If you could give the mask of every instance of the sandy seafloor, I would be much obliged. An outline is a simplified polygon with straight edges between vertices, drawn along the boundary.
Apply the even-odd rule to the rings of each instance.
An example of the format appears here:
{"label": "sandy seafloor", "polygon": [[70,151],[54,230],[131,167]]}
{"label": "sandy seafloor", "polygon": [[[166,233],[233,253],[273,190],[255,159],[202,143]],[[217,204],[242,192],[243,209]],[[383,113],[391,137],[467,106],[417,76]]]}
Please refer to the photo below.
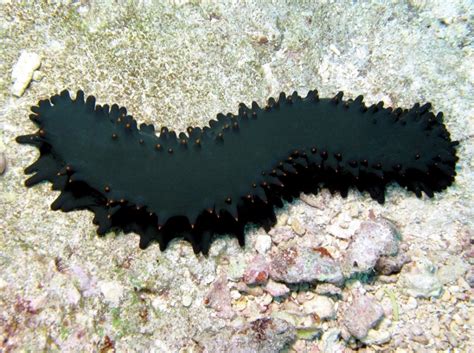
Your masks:
{"label": "sandy seafloor", "polygon": [[[473,141],[474,64],[472,43],[473,7],[471,1],[313,2],[230,2],[182,1],[172,4],[149,2],[80,1],[32,2],[0,1],[0,151],[6,157],[7,167],[0,180],[0,351],[57,351],[254,352],[350,352],[354,350],[395,352],[474,351],[474,320]],[[369,104],[382,100],[389,106],[411,107],[415,102],[431,101],[435,111],[443,111],[452,138],[459,141],[456,184],[433,198],[418,198],[396,185],[389,188],[384,206],[367,196],[353,190],[346,199],[324,192],[285,205],[278,213],[278,223],[269,238],[263,229],[249,227],[245,248],[240,248],[234,238],[221,237],[214,242],[208,257],[194,255],[188,242],[174,241],[163,254],[155,244],[144,250],[138,249],[138,235],[111,234],[98,239],[90,212],[54,213],[49,207],[58,194],[47,184],[25,189],[23,169],[37,158],[37,149],[16,144],[14,137],[35,130],[28,118],[30,105],[66,88],[96,95],[98,103],[122,103],[139,122],[170,125],[182,131],[189,125],[204,125],[219,112],[235,112],[239,102],[263,104],[268,97],[295,90],[303,94],[316,87],[323,98],[343,90],[350,99],[362,93]],[[270,261],[289,243],[308,248],[324,248],[341,265],[353,249],[355,231],[363,221],[378,225],[381,218],[390,219],[401,237],[397,251],[410,260],[400,271],[385,276],[370,268],[349,278],[339,288],[323,282],[289,284],[282,281],[246,286],[257,254]],[[38,54],[42,61],[34,79],[21,97],[12,96],[11,70],[24,50]],[[365,298],[358,315],[348,310],[358,296]]]}

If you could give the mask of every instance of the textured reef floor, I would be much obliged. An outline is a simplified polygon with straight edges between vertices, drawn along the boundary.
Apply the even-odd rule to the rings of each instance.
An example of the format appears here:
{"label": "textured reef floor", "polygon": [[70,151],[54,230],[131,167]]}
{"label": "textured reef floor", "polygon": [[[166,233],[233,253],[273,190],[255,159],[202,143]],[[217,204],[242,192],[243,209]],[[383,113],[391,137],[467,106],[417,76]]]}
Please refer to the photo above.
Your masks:
{"label": "textured reef floor", "polygon": [[[308,6],[279,4],[200,4],[161,5],[148,2],[118,7],[106,1],[64,1],[60,3],[20,5],[0,2],[0,27],[4,44],[0,49],[0,163],[0,318],[0,351],[124,351],[193,352],[231,351],[272,352],[349,352],[359,349],[404,352],[472,350],[474,265],[473,232],[473,124],[469,114],[473,105],[469,20],[474,13],[468,2],[455,1],[447,5],[413,1],[403,4],[313,4]],[[268,97],[295,90],[302,93],[316,87],[323,98],[343,89],[348,99],[363,93],[368,105],[383,100],[386,106],[410,107],[417,101],[431,101],[434,111],[443,111],[452,139],[459,140],[456,184],[431,198],[418,198],[402,189],[389,186],[384,206],[354,190],[344,199],[325,190],[315,196],[304,195],[276,212],[276,226],[269,232],[255,226],[246,228],[246,248],[240,248],[236,239],[222,235],[212,243],[208,256],[195,255],[189,243],[175,239],[163,253],[155,243],[141,251],[137,234],[112,233],[97,239],[90,212],[57,213],[48,208],[59,194],[44,183],[32,189],[25,188],[23,170],[39,156],[34,149],[18,145],[13,139],[32,128],[27,118],[31,104],[65,88],[94,93],[99,103],[126,102],[128,111],[147,124],[172,125],[179,132],[190,126],[203,126],[219,112],[233,111],[240,102],[264,104]]]}

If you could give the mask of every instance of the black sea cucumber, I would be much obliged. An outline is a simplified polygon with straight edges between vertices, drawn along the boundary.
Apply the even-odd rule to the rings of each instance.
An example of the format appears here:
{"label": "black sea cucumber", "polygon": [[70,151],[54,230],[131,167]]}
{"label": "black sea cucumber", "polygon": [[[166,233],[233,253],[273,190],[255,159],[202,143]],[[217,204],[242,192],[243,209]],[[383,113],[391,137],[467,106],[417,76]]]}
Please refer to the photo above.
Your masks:
{"label": "black sea cucumber", "polygon": [[177,134],[164,126],[156,136],[153,125],[141,124],[137,129],[137,122],[119,105],[96,105],[94,96],[85,99],[81,90],[73,101],[66,90],[30,108],[35,113],[29,116],[40,129],[34,134],[17,137],[19,143],[35,145],[40,151],[40,158],[26,169],[26,173],[37,172],[24,183],[29,187],[47,179],[60,194],[50,207],[66,211],[87,209],[93,212],[98,234],[103,234],[112,228],[140,234],[140,248],[144,248],[152,241],[158,241],[162,251],[174,237],[183,237],[191,243],[195,252],[208,253],[213,234],[229,233],[236,236],[240,244],[244,245],[244,227],[249,221],[261,225],[267,230],[275,223],[274,206],[281,207],[283,199],[290,201],[301,193],[316,193],[322,186],[345,197],[350,186],[369,193],[372,198],[383,204],[386,184],[396,182],[421,197],[422,191],[432,198],[434,191],[443,190],[454,181],[457,141],[452,141],[442,121],[442,112],[435,115],[430,111],[431,104],[416,104],[410,109],[383,108],[383,102],[366,108],[361,95],[354,100],[343,101],[341,92],[331,99],[320,99],[316,91],[310,91],[304,99],[295,93],[287,97],[283,92],[276,100],[271,98],[263,109],[253,102],[251,108],[241,104],[237,114],[220,114],[204,128],[189,127],[186,133]]}

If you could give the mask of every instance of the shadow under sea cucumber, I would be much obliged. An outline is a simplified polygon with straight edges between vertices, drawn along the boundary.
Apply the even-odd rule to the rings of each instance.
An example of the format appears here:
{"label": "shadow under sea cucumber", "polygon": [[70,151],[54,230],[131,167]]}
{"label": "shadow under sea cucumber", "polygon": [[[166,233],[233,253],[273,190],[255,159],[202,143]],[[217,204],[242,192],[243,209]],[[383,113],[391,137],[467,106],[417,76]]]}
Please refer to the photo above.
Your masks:
{"label": "shadow under sea cucumber", "polygon": [[40,151],[40,158],[24,170],[27,174],[36,173],[25,182],[28,187],[46,180],[52,183],[52,189],[62,191],[50,207],[54,210],[70,211],[84,209],[93,211],[100,236],[113,228],[140,234],[140,247],[144,248],[156,240],[163,251],[172,238],[181,237],[191,242],[195,252],[208,253],[213,234],[229,233],[236,236],[240,244],[244,245],[244,228],[247,223],[256,223],[268,230],[276,223],[274,207],[282,207],[282,200],[290,201],[301,193],[316,193],[323,186],[346,197],[350,186],[369,193],[372,198],[383,204],[386,185],[394,181],[421,197],[422,191],[432,198],[434,192],[443,190],[454,182],[457,141],[452,141],[440,114],[430,112],[431,104],[416,104],[410,109],[383,108],[383,102],[366,108],[361,95],[354,100],[342,100],[342,91],[332,98],[320,99],[316,91],[310,91],[304,99],[295,92],[291,95],[280,94],[278,99],[271,98],[263,109],[253,102],[250,108],[241,103],[237,114],[220,114],[205,127],[190,127],[179,135],[165,127],[156,135],[153,125],[138,124],[124,108],[117,105],[96,105],[93,95],[84,100],[84,92],[78,91],[74,100],[66,90],[31,107],[30,119],[40,128],[36,133],[17,137],[17,142],[36,146]]}

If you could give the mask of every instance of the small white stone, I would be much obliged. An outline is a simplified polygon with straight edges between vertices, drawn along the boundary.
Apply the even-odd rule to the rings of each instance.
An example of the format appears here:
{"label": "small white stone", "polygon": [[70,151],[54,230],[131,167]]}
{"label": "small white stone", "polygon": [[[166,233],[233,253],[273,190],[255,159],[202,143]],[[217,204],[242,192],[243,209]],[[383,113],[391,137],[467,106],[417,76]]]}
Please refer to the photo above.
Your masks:
{"label": "small white stone", "polygon": [[32,80],[34,71],[40,67],[41,63],[41,59],[39,55],[35,53],[31,53],[23,50],[17,62],[13,67],[11,76],[13,84],[11,90],[12,94],[18,97],[21,97],[31,81]]}
{"label": "small white stone", "polygon": [[303,303],[303,311],[307,314],[316,314],[321,320],[330,319],[335,317],[334,303],[330,298],[323,296],[317,295],[312,299]]}
{"label": "small white stone", "polygon": [[182,302],[183,306],[188,307],[192,304],[193,299],[191,295],[188,295],[186,294],[182,296]]}
{"label": "small white stone", "polygon": [[272,243],[271,237],[269,235],[261,234],[263,235],[258,235],[255,243],[255,247],[258,253],[263,254],[264,254],[269,250],[270,250]]}
{"label": "small white stone", "polygon": [[99,287],[101,292],[103,295],[105,300],[114,306],[118,306],[124,290],[123,286],[118,282],[116,281],[103,281],[98,283],[98,287]]}
{"label": "small white stone", "polygon": [[239,299],[242,296],[239,291],[234,289],[235,290],[231,290],[230,293],[232,299],[235,300]]}

